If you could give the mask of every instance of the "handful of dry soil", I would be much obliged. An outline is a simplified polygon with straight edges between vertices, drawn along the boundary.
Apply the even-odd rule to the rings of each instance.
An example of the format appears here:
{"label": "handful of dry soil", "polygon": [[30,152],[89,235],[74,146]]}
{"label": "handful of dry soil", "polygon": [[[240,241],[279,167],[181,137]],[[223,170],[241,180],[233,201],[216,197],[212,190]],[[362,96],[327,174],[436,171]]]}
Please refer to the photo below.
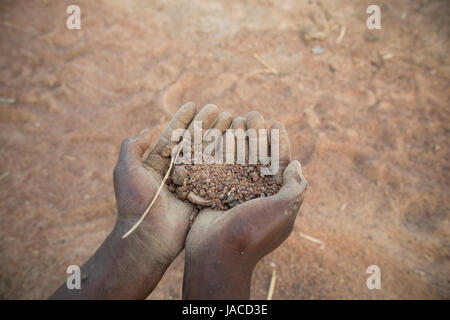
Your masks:
{"label": "handful of dry soil", "polygon": [[183,164],[175,166],[167,182],[169,190],[175,193],[179,199],[195,204],[197,209],[200,210],[205,207],[210,207],[217,210],[227,210],[235,206],[251,199],[270,196],[277,193],[282,186],[277,182],[273,176],[263,176],[260,172],[263,165],[259,164],[255,165],[225,164]]}

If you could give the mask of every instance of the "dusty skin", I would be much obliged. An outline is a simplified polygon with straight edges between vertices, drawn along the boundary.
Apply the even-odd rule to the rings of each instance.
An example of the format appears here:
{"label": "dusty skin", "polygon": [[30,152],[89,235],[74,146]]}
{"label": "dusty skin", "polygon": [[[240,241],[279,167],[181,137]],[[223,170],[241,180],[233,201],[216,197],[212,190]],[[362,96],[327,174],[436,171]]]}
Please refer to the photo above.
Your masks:
{"label": "dusty skin", "polygon": [[[292,159],[300,159],[308,184],[308,192],[292,233],[283,245],[261,261],[253,274],[251,298],[266,299],[273,266],[278,271],[273,299],[376,298],[450,298],[449,158],[449,85],[450,75],[448,1],[380,1],[383,30],[368,31],[365,25],[367,0],[323,0],[321,7],[314,1],[231,0],[227,1],[77,1],[82,11],[82,30],[68,31],[65,25],[67,3],[55,0],[2,0],[0,4],[0,137],[0,298],[47,298],[66,278],[65,269],[72,264],[81,265],[91,256],[113,227],[116,211],[112,175],[122,140],[148,127],[152,128],[154,144],[177,109],[186,101],[195,101],[199,107],[212,102],[235,117],[257,110],[267,119],[285,123],[291,142]],[[179,299],[181,295],[183,258],[180,254],[149,299]],[[381,268],[382,290],[368,290],[366,268],[374,263]],[[336,43],[343,25],[347,29],[341,42]],[[325,52],[314,55],[314,46],[320,46]],[[255,53],[272,68],[267,68],[255,57]]]}

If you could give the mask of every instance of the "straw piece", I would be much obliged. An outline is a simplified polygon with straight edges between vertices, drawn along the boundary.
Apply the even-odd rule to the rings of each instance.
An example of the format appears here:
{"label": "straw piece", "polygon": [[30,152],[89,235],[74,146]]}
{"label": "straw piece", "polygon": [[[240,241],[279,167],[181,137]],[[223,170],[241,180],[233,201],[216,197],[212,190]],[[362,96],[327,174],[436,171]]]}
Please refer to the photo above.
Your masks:
{"label": "straw piece", "polygon": [[321,245],[321,249],[323,249],[325,245],[326,244],[322,241],[311,236],[305,234],[301,232],[299,232],[300,236],[310,241]]}
{"label": "straw piece", "polygon": [[178,157],[180,152],[182,149],[183,141],[178,145],[180,146],[177,152],[175,157],[172,158],[168,169],[166,174],[163,179],[153,199],[150,204],[137,222],[127,233],[122,236],[122,240],[123,239],[129,236],[140,224],[144,219],[148,213],[155,202],[161,191],[165,183],[168,178],[174,162],[176,161]]}
{"label": "straw piece", "polygon": [[342,26],[340,30],[340,32],[338,38],[336,39],[336,43],[339,44],[341,43],[345,35],[346,31],[346,27],[344,26]]}
{"label": "straw piece", "polygon": [[272,275],[271,279],[267,296],[267,300],[272,300],[273,295],[276,281],[276,269],[274,269],[273,268]]}
{"label": "straw piece", "polygon": [[279,73],[276,69],[271,66],[256,53],[255,54],[254,52],[253,57],[261,63],[267,70],[276,75],[280,74]]}

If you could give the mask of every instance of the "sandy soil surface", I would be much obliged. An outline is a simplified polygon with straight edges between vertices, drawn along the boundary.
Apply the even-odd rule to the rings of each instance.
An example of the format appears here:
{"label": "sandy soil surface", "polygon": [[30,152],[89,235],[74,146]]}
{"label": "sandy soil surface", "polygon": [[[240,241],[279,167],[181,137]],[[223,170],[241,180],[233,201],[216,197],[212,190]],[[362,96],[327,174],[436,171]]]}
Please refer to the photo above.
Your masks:
{"label": "sandy soil surface", "polygon": [[[377,298],[450,298],[450,240],[449,211],[450,151],[449,146],[450,112],[449,1],[380,1],[383,29],[369,32],[366,26],[366,8],[371,2],[362,0],[322,1],[293,0],[161,1],[72,1],[82,8],[82,30],[68,30],[65,25],[67,2],[53,0],[2,0],[0,6],[0,98],[0,184],[0,298],[47,298],[66,278],[65,270],[69,264],[81,264],[95,251],[113,226],[115,213],[112,173],[122,139],[150,126],[154,132],[155,140],[175,111],[182,103],[191,100],[199,104],[214,103],[236,116],[258,109],[265,118],[284,122],[291,137],[293,156],[302,162],[310,187],[292,235],[283,245],[259,263],[252,279],[252,298],[265,299],[273,267],[278,271],[274,299]],[[149,299],[180,299],[184,257],[180,254]],[[374,264],[381,268],[382,290],[368,290],[366,268]],[[324,40],[305,41],[300,31],[305,27],[327,31]],[[260,72],[265,68],[254,56],[255,52],[279,73]],[[336,44],[342,25],[347,29],[343,40]],[[314,46],[320,46],[324,53],[313,54]]]}

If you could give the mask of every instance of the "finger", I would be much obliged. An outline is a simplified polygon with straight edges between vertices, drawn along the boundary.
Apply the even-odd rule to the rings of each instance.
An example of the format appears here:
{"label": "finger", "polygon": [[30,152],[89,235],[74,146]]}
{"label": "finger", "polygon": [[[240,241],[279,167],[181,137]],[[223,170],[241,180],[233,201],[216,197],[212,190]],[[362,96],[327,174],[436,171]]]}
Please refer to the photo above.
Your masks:
{"label": "finger", "polygon": [[194,117],[196,112],[196,108],[193,102],[189,102],[180,107],[161,135],[154,148],[147,157],[144,162],[144,167],[154,170],[163,176],[169,165],[171,152],[173,148],[178,142],[176,141],[171,141],[172,133],[178,129],[186,129]]}
{"label": "finger", "polygon": [[[248,140],[245,134],[247,129],[246,118],[242,117],[238,117],[233,120],[231,125],[235,135],[235,152],[237,163],[241,164],[245,164],[246,159],[248,156]],[[244,150],[242,150],[242,139],[244,143],[243,146]],[[241,142],[238,144],[239,140]]]}
{"label": "finger", "polygon": [[223,133],[225,132],[225,130],[229,128],[232,122],[232,115],[228,112],[224,112],[220,113],[213,125],[212,128],[217,129]]}
{"label": "finger", "polygon": [[118,163],[121,163],[129,165],[142,165],[142,158],[146,150],[150,147],[151,139],[151,129],[145,129],[138,134],[132,137],[125,139],[122,143]]}
{"label": "finger", "polygon": [[214,123],[219,114],[219,109],[216,105],[212,104],[207,104],[201,109],[190,124],[188,128],[188,130],[190,134],[192,139],[193,139],[194,135],[194,122],[198,121],[202,124],[202,129],[205,130],[209,129]]}
{"label": "finger", "polygon": [[244,117],[238,117],[234,119],[233,120],[231,126],[232,129],[241,129],[245,131],[247,128],[246,122],[246,118]]}
{"label": "finger", "polygon": [[306,190],[307,182],[303,175],[302,170],[301,163],[297,160],[292,160],[286,168],[283,173],[283,186],[280,190],[273,198],[284,200],[282,199],[292,200],[298,197],[303,194]]}
{"label": "finger", "polygon": [[[196,164],[202,163],[203,159],[203,155],[202,148],[204,140],[203,137],[204,132],[208,130],[212,126],[216,119],[219,114],[219,110],[218,107],[212,104],[208,104],[201,109],[197,114],[189,126],[188,130],[191,140],[192,141],[187,141],[188,146],[193,146],[193,163]],[[185,136],[183,139],[188,140],[188,137]]]}
{"label": "finger", "polygon": [[[291,159],[291,155],[289,138],[286,130],[284,126],[281,122],[275,122],[271,127],[271,139],[270,143],[271,153],[276,152],[274,148],[278,147],[278,151],[279,167],[277,172],[275,175],[277,182],[282,182],[283,172],[286,167],[289,163]],[[272,138],[272,130],[278,130],[278,141],[275,140],[275,134]]]}
{"label": "finger", "polygon": [[247,129],[253,129],[257,130],[261,129],[265,129],[265,121],[263,117],[259,112],[255,111],[250,111],[247,115]]}
{"label": "finger", "polygon": [[[232,145],[232,148],[235,148],[235,144],[233,131],[232,126],[232,119],[233,121],[232,117],[228,127],[223,130],[222,141],[221,145],[219,145],[218,152],[222,153],[223,163],[226,163],[227,151],[227,141],[228,139],[228,144]],[[229,153],[230,153],[230,157],[233,159],[232,163],[234,163],[234,149],[231,149]]]}
{"label": "finger", "polygon": [[164,157],[170,157],[173,146],[179,142],[177,141],[171,141],[172,134],[174,130],[181,129],[186,129],[191,122],[194,117],[196,112],[196,108],[194,103],[188,102],[181,107],[176,113],[166,128],[161,135],[154,148],[153,153],[157,153]]}
{"label": "finger", "polygon": [[[249,151],[249,164],[256,164],[258,159],[258,154],[257,150],[262,149],[264,144],[260,144],[262,148],[258,148],[258,142],[260,138],[265,139],[265,152],[260,151],[259,156],[268,156],[268,135],[259,136],[259,129],[265,129],[265,121],[263,117],[259,112],[255,111],[250,111],[247,115],[247,129],[249,132],[249,149],[252,149],[252,152]],[[251,130],[255,130],[254,131],[255,136],[251,136]]]}
{"label": "finger", "polygon": [[[230,127],[232,120],[232,115],[228,112],[223,112],[219,114],[211,128],[216,132],[209,131],[205,136],[204,143],[204,151],[206,146],[214,139],[213,145],[215,152],[224,154],[222,149],[223,145],[223,133]],[[222,133],[220,137],[213,138],[218,132]]]}

